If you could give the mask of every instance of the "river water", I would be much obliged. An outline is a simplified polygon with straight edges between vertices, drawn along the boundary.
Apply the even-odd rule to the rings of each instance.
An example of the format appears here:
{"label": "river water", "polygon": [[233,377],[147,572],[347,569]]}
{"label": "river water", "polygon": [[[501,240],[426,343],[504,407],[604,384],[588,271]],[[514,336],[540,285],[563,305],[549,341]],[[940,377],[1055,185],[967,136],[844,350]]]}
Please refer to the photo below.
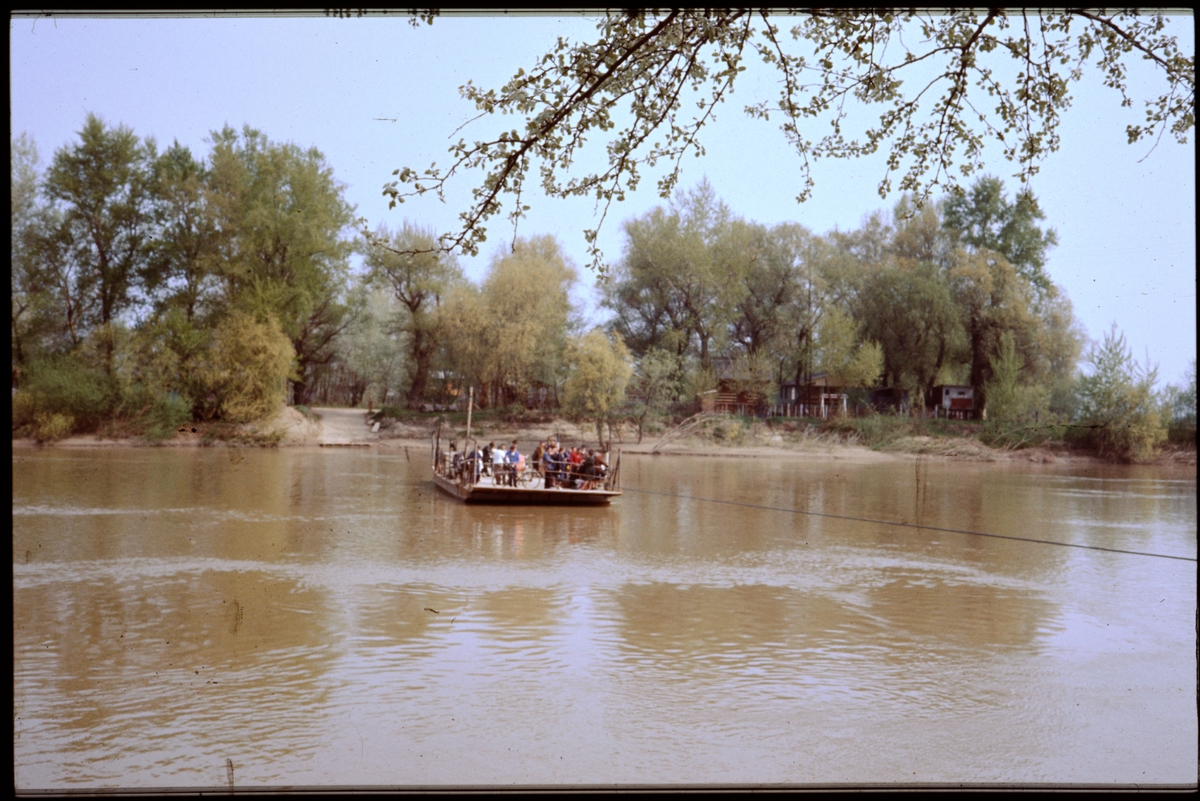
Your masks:
{"label": "river water", "polygon": [[982,783],[1195,784],[1197,780],[1197,506],[1195,469],[1008,465],[898,460],[886,463],[625,456],[622,497],[608,508],[467,507],[434,491],[425,449],[17,449],[13,455],[14,750],[16,787],[26,789],[563,784],[689,784]]}

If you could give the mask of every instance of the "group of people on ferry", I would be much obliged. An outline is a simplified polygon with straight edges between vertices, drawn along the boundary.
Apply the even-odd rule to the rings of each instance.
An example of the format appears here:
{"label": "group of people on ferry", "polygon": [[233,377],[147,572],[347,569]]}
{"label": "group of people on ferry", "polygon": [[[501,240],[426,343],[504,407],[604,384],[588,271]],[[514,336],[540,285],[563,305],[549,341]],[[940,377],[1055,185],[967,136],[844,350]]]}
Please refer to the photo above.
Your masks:
{"label": "group of people on ferry", "polygon": [[534,468],[544,480],[545,489],[560,487],[576,489],[595,489],[602,486],[608,472],[608,467],[603,453],[594,449],[583,449],[578,447],[562,448],[553,439],[539,444],[533,455]]}
{"label": "group of people on ferry", "polygon": [[[531,457],[532,468],[543,482],[546,489],[560,488],[589,490],[601,487],[609,469],[602,452],[574,447],[562,447],[553,438],[538,443]],[[452,442],[450,455],[452,476],[472,476],[472,483],[477,483],[483,475],[492,476],[494,483],[515,488],[527,469],[526,460],[515,439],[507,449],[492,442],[482,448],[476,447],[473,452],[459,453]]]}

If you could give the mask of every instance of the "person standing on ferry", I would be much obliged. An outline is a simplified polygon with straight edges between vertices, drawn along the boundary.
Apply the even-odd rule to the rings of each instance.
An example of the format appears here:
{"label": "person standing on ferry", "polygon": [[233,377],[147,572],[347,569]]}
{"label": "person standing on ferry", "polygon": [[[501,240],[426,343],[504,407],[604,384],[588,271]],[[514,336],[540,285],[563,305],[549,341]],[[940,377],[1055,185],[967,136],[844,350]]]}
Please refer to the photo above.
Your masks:
{"label": "person standing on ferry", "polygon": [[542,466],[545,455],[547,451],[546,442],[540,440],[531,457],[533,470],[540,476],[544,476],[544,471]]}
{"label": "person standing on ferry", "polygon": [[607,477],[608,471],[608,466],[606,461],[605,461],[603,452],[597,451],[594,458],[595,460],[595,468],[597,479],[602,482]]}
{"label": "person standing on ferry", "polygon": [[491,452],[492,454],[492,472],[493,484],[498,486],[504,484],[505,470],[505,451],[501,448],[493,448]]}
{"label": "person standing on ferry", "polygon": [[512,488],[516,486],[517,467],[518,461],[522,458],[518,451],[516,441],[513,442],[508,451],[504,457],[505,483]]}
{"label": "person standing on ferry", "polygon": [[573,488],[578,488],[583,486],[582,464],[583,460],[583,456],[581,450],[577,447],[572,447],[569,458],[569,468],[570,486]]}
{"label": "person standing on ferry", "polygon": [[545,466],[545,489],[557,488],[561,479],[560,468],[561,463],[559,451],[556,445],[552,443],[548,446],[547,452],[544,458]]}
{"label": "person standing on ferry", "polygon": [[586,455],[581,464],[582,475],[585,482],[584,488],[590,490],[596,488],[596,463],[594,450],[588,448]]}

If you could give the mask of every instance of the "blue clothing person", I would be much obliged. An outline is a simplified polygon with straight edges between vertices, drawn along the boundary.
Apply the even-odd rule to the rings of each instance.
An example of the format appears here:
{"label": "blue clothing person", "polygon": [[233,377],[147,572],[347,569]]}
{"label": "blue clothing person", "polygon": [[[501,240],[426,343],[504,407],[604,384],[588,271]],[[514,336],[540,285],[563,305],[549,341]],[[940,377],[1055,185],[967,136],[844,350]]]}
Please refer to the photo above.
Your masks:
{"label": "blue clothing person", "polygon": [[509,486],[516,487],[517,469],[518,464],[521,459],[521,455],[517,449],[515,442],[509,449],[504,458],[507,482]]}

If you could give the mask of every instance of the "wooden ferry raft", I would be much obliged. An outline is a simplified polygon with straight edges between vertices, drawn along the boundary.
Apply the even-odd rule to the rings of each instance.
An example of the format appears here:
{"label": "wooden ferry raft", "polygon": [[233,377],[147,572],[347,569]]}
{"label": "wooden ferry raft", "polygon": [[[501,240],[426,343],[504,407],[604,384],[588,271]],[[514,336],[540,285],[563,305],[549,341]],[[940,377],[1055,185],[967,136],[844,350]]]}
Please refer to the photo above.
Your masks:
{"label": "wooden ferry raft", "polygon": [[622,494],[619,481],[620,453],[615,464],[596,489],[544,488],[544,478],[534,471],[527,470],[517,478],[515,487],[505,483],[506,476],[482,475],[474,482],[470,461],[464,460],[459,470],[455,471],[447,454],[435,443],[434,449],[433,482],[438,489],[466,503],[500,503],[530,505],[606,505]]}
{"label": "wooden ferry raft", "polygon": [[[433,437],[432,460],[433,482],[437,488],[465,503],[499,503],[533,505],[605,505],[621,495],[619,475],[620,471],[620,453],[612,468],[601,478],[591,480],[601,485],[592,489],[577,489],[560,487],[546,488],[544,478],[535,471],[526,470],[518,474],[513,486],[507,481],[512,475],[478,475],[475,463],[468,459],[462,459],[455,465],[441,447],[441,425]],[[467,432],[464,450],[475,451],[470,435],[473,404],[473,387],[468,396]]]}

